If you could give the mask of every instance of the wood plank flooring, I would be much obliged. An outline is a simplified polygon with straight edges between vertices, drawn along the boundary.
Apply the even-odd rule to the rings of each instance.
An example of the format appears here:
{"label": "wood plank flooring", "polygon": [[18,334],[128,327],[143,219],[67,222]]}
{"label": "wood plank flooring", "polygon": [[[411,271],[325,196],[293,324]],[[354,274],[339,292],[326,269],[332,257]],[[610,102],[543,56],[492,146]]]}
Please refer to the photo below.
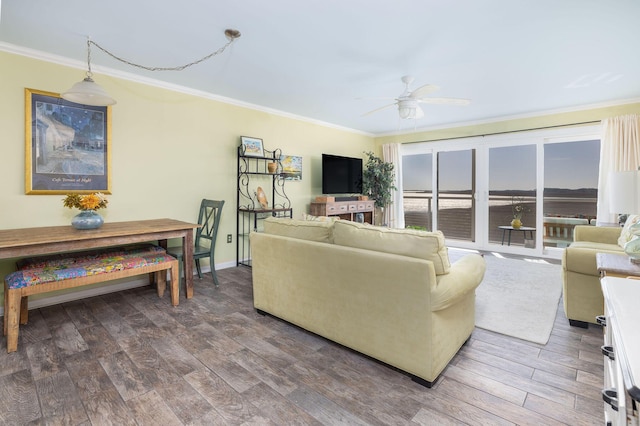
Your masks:
{"label": "wood plank flooring", "polygon": [[195,297],[172,309],[167,293],[162,300],[148,287],[97,297],[31,311],[29,324],[21,327],[18,351],[7,355],[5,338],[0,351],[0,424],[95,425],[238,425],[242,424],[301,425],[500,425],[504,424],[535,425],[603,425],[601,391],[603,384],[602,332],[596,325],[584,330],[570,327],[560,306],[550,342],[543,346],[478,329],[430,390],[411,381],[406,375],[359,354],[269,316],[258,315],[252,307],[251,270],[243,267],[219,270],[220,288],[214,287],[209,273],[201,280],[195,279]]}

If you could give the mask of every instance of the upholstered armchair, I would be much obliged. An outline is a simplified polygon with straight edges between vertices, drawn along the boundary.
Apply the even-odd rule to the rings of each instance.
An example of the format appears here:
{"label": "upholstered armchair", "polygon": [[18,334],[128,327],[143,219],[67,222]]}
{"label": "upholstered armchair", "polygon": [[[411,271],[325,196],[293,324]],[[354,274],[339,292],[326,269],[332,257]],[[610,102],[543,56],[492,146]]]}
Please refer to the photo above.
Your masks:
{"label": "upholstered armchair", "polygon": [[596,253],[623,253],[623,249],[619,242],[622,228],[616,227],[603,227],[584,225],[577,225],[574,230],[574,241],[564,250],[562,260],[563,288],[563,301],[565,314],[572,326],[587,328],[589,323],[596,323],[595,317],[604,313],[604,302],[596,262]]}

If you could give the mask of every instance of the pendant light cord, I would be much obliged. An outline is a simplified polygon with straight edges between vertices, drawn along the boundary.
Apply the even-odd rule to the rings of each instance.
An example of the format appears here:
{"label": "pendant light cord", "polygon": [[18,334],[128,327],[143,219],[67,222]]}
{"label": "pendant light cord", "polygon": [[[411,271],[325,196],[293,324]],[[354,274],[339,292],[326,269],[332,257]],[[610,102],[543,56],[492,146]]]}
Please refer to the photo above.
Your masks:
{"label": "pendant light cord", "polygon": [[228,42],[217,50],[207,55],[202,58],[180,66],[170,67],[153,67],[137,64],[122,58],[114,54],[90,39],[87,39],[87,50],[88,72],[87,74],[90,78],[92,74],[91,69],[91,45],[95,46],[102,51],[113,58],[128,65],[150,71],[181,71],[187,68],[201,63],[211,58],[224,52],[228,46],[230,46],[235,40],[241,36],[241,34],[238,30],[227,29],[225,32]]}

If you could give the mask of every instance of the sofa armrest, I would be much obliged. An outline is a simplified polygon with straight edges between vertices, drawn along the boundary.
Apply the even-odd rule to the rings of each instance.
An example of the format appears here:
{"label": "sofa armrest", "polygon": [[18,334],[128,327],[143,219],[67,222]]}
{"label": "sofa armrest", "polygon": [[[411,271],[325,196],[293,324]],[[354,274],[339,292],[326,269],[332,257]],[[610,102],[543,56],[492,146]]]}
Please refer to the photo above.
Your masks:
{"label": "sofa armrest", "polygon": [[609,244],[617,244],[617,241],[621,233],[622,228],[618,227],[605,227],[585,225],[580,225],[575,227],[574,234],[574,241],[586,241]]}
{"label": "sofa armrest", "polygon": [[437,276],[437,283],[436,287],[432,289],[431,302],[431,311],[437,311],[442,310],[454,305],[459,301],[475,290],[482,280],[486,269],[486,264],[484,259],[481,255],[475,254],[468,254],[451,265],[451,271],[447,274]]}

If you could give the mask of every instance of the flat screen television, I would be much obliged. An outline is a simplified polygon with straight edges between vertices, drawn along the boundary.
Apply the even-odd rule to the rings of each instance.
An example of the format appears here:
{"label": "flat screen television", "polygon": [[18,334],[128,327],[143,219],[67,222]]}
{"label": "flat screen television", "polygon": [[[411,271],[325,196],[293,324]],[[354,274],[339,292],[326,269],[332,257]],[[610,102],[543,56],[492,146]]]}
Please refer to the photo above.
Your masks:
{"label": "flat screen television", "polygon": [[326,154],[322,154],[322,190],[323,194],[362,194],[362,183],[363,161],[361,158],[355,158]]}

